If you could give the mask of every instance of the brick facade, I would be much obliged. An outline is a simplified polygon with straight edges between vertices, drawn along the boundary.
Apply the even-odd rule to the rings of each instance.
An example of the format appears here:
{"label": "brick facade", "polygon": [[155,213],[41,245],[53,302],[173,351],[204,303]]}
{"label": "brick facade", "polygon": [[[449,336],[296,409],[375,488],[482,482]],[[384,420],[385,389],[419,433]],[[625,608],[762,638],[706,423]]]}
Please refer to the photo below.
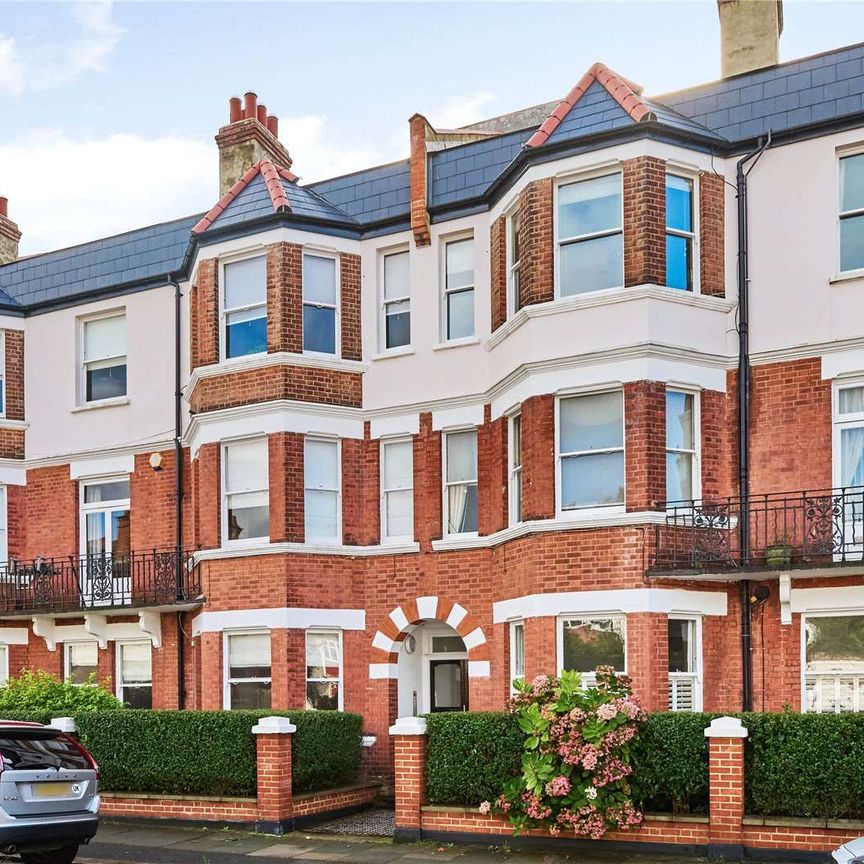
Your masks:
{"label": "brick facade", "polygon": [[491,328],[493,332],[507,320],[507,260],[506,217],[502,216],[492,222],[490,230],[490,288],[491,310]]}
{"label": "brick facade", "polygon": [[530,182],[520,194],[518,205],[520,215],[519,226],[520,260],[520,307],[554,300],[554,276],[553,182],[550,178]]}
{"label": "brick facade", "polygon": [[711,296],[725,297],[724,227],[725,223],[725,182],[723,177],[703,171],[699,177],[698,205],[699,213],[699,239],[700,293]]}
{"label": "brick facade", "polygon": [[631,286],[646,283],[664,285],[666,280],[665,228],[666,220],[665,187],[665,162],[659,158],[645,156],[623,161],[623,227],[625,240],[624,247],[624,285]]}

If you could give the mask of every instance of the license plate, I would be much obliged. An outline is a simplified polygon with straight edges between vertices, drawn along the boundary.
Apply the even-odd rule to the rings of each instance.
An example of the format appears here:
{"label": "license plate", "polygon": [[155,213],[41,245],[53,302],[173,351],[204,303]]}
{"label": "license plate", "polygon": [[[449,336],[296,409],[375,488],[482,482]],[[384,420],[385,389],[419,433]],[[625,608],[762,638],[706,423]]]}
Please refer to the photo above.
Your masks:
{"label": "license plate", "polygon": [[51,797],[70,796],[72,793],[72,784],[67,782],[44,782],[35,784],[34,783],[32,788],[34,797]]}

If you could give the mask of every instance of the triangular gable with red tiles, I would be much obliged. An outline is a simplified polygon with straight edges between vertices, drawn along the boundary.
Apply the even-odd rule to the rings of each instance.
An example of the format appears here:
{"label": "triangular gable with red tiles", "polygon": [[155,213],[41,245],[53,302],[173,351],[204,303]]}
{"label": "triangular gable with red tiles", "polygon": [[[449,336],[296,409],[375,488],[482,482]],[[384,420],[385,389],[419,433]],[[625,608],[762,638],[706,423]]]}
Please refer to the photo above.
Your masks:
{"label": "triangular gable with red tiles", "polygon": [[634,123],[640,123],[656,119],[651,109],[641,98],[642,88],[619,75],[600,62],[592,65],[570,92],[556,107],[527,142],[526,146],[534,148],[543,146],[553,135],[572,110],[594,84],[599,85]]}
{"label": "triangular gable with red tiles", "polygon": [[230,207],[235,200],[244,192],[252,181],[260,175],[268,193],[274,213],[290,212],[291,207],[282,182],[295,183],[298,178],[286,169],[275,165],[268,160],[261,160],[246,171],[239,179],[193,228],[194,235],[202,233],[212,226]]}

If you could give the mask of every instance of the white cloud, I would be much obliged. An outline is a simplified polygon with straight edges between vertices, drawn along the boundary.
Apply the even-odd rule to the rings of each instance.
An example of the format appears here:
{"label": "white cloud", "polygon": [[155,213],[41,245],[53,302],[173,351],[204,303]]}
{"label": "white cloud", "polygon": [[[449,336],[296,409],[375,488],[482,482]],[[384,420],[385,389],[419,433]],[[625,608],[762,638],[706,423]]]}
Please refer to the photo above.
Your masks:
{"label": "white cloud", "polygon": [[485,91],[479,91],[474,93],[449,98],[434,111],[428,115],[428,119],[435,127],[445,129],[455,129],[485,119],[487,115],[486,108],[494,99],[493,94]]}
{"label": "white cloud", "polygon": [[[113,20],[113,6],[110,0],[87,2],[80,0],[71,6],[72,17],[78,28],[65,40],[33,40],[22,43],[0,31],[0,91],[20,97],[27,89],[45,90],[70,80],[87,71],[104,71],[106,62],[121,38],[123,31]],[[56,25],[57,7],[51,7],[51,25]],[[52,32],[63,31],[63,27],[52,26]]]}

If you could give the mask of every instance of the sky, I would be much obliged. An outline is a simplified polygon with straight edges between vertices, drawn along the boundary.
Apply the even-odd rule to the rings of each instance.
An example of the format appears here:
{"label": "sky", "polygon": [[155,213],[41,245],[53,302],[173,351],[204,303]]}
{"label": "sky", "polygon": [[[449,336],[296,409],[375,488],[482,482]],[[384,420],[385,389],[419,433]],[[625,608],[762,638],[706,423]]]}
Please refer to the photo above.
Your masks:
{"label": "sky", "polygon": [[[252,90],[280,120],[280,137],[294,159],[293,169],[305,183],[408,156],[408,117],[420,110],[434,126],[450,128],[562,97],[596,59],[643,86],[649,96],[719,78],[719,26],[715,0],[661,0],[549,3],[430,3],[4,2],[0,1],[0,194],[10,198],[9,211],[23,232],[22,255],[62,247],[208,209],[218,199],[218,164],[213,135],[228,119],[228,98]],[[785,0],[781,61],[864,40],[864,1]]]}

